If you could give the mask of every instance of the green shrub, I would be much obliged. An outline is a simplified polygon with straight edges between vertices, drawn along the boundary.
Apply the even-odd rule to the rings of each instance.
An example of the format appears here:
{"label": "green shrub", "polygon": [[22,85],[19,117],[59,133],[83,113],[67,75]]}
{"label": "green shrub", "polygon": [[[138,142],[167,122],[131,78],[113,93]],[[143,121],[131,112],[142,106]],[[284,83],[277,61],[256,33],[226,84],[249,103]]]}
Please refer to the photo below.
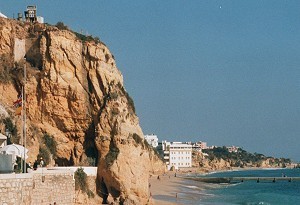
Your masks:
{"label": "green shrub", "polygon": [[8,117],[6,118],[1,122],[3,122],[5,126],[5,131],[6,129],[10,132],[11,136],[12,137],[8,138],[8,144],[13,144],[11,143],[19,144],[20,137],[17,134],[17,128],[12,121],[11,118]]}
{"label": "green shrub", "polygon": [[110,112],[112,116],[115,116],[119,114],[120,113],[118,109],[119,108],[113,108],[113,110],[112,108]]}
{"label": "green shrub", "polygon": [[95,195],[89,188],[87,181],[87,175],[84,171],[84,169],[80,167],[80,168],[77,169],[74,174],[75,182],[75,190],[80,190],[88,195],[88,198],[94,198],[95,196]]}
{"label": "green shrub", "polygon": [[117,92],[113,92],[111,93],[110,94],[110,99],[115,100],[118,98],[118,93]]}
{"label": "green shrub", "polygon": [[74,174],[75,182],[75,190],[82,190],[84,192],[88,191],[87,190],[88,185],[87,184],[87,175],[84,171],[84,169],[80,167],[80,168],[77,169]]}
{"label": "green shrub", "polygon": [[142,142],[142,138],[138,135],[139,134],[133,133],[132,136],[136,143],[139,144]]}
{"label": "green shrub", "polygon": [[57,150],[57,143],[54,139],[53,136],[48,135],[50,134],[45,133],[43,137],[44,141],[44,143],[49,150],[52,155],[55,156],[56,156]]}
{"label": "green shrub", "polygon": [[0,81],[4,83],[8,83],[10,82],[12,78],[11,79],[10,69],[6,66],[1,66],[0,69]]}
{"label": "green shrub", "polygon": [[55,26],[60,30],[69,30],[68,26],[67,26],[62,22],[57,22],[57,24]]}
{"label": "green shrub", "polygon": [[117,158],[119,153],[119,149],[116,147],[114,147],[110,146],[110,149],[108,153],[105,158],[105,160],[108,166],[111,166],[113,163]]}
{"label": "green shrub", "polygon": [[127,106],[128,110],[132,112],[131,114],[135,114],[135,107],[133,99],[132,99],[121,84],[122,83],[118,83],[117,85],[123,95],[126,97],[127,101]]}
{"label": "green shrub", "polygon": [[94,37],[90,35],[84,35],[80,33],[76,32],[73,31],[73,32],[79,40],[80,40],[84,43],[85,42],[94,42],[98,44],[98,43],[102,43],[103,44],[100,40],[99,37]]}
{"label": "green shrub", "polygon": [[89,199],[90,198],[94,198],[95,196],[95,195],[89,188],[86,193],[87,193]]}

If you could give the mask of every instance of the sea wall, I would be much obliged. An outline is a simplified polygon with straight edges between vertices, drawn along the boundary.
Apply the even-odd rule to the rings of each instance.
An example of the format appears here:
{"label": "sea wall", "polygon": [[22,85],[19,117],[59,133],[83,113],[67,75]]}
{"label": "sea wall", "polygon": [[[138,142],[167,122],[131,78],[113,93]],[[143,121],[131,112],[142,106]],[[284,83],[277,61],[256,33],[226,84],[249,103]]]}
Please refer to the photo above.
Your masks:
{"label": "sea wall", "polygon": [[5,205],[13,205],[17,204],[28,205],[47,205],[55,203],[62,205],[73,205],[75,198],[75,182],[73,172],[66,170],[54,171],[50,171],[46,169],[39,169],[30,173],[24,174],[0,174],[0,204]]}

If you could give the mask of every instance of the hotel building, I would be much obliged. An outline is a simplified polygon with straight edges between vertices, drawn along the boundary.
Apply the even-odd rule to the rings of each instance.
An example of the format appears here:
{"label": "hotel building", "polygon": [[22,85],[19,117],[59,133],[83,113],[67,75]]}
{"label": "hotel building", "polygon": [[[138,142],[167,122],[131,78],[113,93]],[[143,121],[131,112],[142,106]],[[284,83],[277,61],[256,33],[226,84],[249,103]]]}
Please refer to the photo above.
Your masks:
{"label": "hotel building", "polygon": [[162,151],[163,149],[165,163],[167,164],[168,169],[170,169],[173,167],[176,169],[187,167],[192,167],[192,145],[186,143],[178,142],[172,142],[162,141]]}

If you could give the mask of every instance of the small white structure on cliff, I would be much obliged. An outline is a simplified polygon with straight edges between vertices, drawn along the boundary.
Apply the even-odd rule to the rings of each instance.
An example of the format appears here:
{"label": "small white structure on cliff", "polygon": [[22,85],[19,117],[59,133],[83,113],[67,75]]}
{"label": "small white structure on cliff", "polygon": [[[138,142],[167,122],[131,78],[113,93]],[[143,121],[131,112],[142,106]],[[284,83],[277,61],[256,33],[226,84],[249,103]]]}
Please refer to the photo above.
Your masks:
{"label": "small white structure on cliff", "polygon": [[34,4],[33,6],[27,6],[27,9],[28,10],[24,11],[25,17],[25,21],[28,22],[35,22],[37,21],[37,17],[36,12],[37,8]]}
{"label": "small white structure on cliff", "polygon": [[2,13],[0,11],[0,17],[5,18],[7,18],[7,16],[6,16]]}
{"label": "small white structure on cliff", "polygon": [[154,148],[156,148],[158,145],[158,139],[157,135],[151,134],[149,135],[145,135],[144,137],[145,139],[148,143],[150,145]]}
{"label": "small white structure on cliff", "polygon": [[[28,22],[35,23],[33,22],[44,23],[44,18],[41,16],[37,16],[37,6],[35,5],[30,5],[32,6],[27,6],[27,10],[25,12],[24,10],[25,17],[25,21]],[[21,20],[22,18],[21,14],[19,17],[18,15],[18,19]]]}
{"label": "small white structure on cliff", "polygon": [[164,154],[164,158],[167,165],[167,167],[169,170],[173,167],[176,169],[187,167],[191,167],[192,165],[192,145],[190,144],[179,142],[172,142],[162,141],[162,149]]}

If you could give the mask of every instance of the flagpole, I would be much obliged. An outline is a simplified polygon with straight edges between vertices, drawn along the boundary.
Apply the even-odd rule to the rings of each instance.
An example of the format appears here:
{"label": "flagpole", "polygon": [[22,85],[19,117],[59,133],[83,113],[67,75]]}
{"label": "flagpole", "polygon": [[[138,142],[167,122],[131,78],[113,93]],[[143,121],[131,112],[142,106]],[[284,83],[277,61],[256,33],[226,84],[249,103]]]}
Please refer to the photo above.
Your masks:
{"label": "flagpole", "polygon": [[25,159],[26,155],[26,58],[24,58],[25,62],[24,63],[24,83],[23,96],[22,94],[23,98],[23,102],[22,102],[24,114],[23,115],[24,126],[23,129],[24,129],[23,133],[24,141],[23,139],[24,147],[24,173],[26,173],[26,157]]}
{"label": "flagpole", "polygon": [[[23,138],[22,139],[22,143],[24,143],[24,128],[23,130],[24,124],[24,120],[23,122],[24,117],[22,116],[24,116],[23,107],[23,102],[24,90],[24,86],[22,86],[22,90],[21,94],[22,98],[22,102],[21,107],[22,105],[21,116],[21,120],[22,124],[21,122],[22,128],[22,134]],[[21,173],[23,173],[23,165],[24,163],[21,156]]]}

